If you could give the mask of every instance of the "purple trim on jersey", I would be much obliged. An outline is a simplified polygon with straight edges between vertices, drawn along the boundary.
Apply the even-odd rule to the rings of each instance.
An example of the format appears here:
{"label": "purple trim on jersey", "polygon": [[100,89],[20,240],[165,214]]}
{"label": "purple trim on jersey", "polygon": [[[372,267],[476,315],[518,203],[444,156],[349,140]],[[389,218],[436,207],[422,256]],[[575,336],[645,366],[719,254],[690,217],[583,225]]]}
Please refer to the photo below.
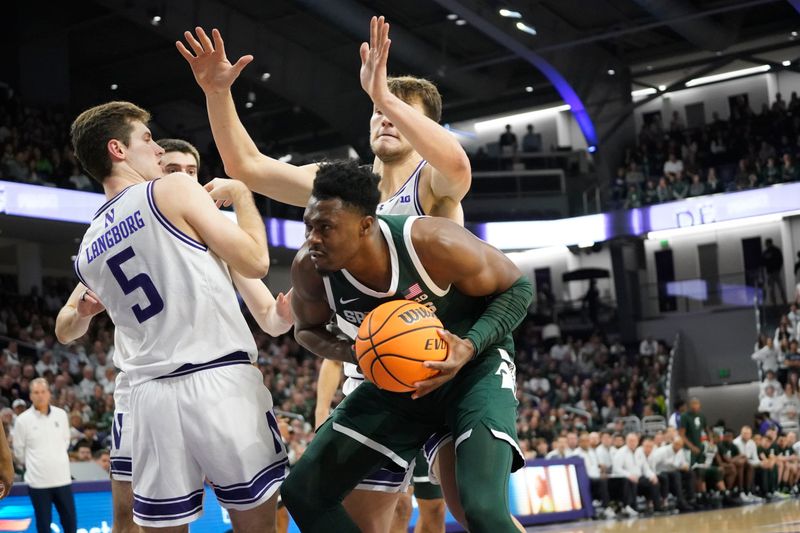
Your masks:
{"label": "purple trim on jersey", "polygon": [[403,184],[398,188],[396,192],[385,201],[380,203],[382,204],[387,202],[399,195],[401,192],[409,182],[417,173],[426,162],[423,158],[420,162],[416,168]]}
{"label": "purple trim on jersey", "polygon": [[133,511],[134,515],[143,520],[156,521],[172,520],[186,517],[198,512],[202,509],[202,505],[204,490],[200,489],[185,496],[175,498],[159,499],[147,498],[134,494],[134,498]]}
{"label": "purple trim on jersey", "polygon": [[426,442],[423,447],[423,452],[428,462],[430,463],[433,457],[440,447],[448,440],[452,440],[452,433],[448,432],[439,432],[432,435]]}
{"label": "purple trim on jersey", "polygon": [[250,364],[250,357],[245,351],[236,351],[209,362],[198,364],[184,364],[177,369],[170,373],[160,376],[154,379],[164,379],[187,375],[198,371],[227,366],[241,364]]}
{"label": "purple trim on jersey", "polygon": [[110,470],[112,474],[131,476],[132,474],[132,458],[120,457],[116,457],[110,459]]}
{"label": "purple trim on jersey", "polygon": [[122,190],[100,207],[93,217],[93,220],[99,217],[102,212],[122,197],[122,195],[128,191],[133,186],[131,185]]}
{"label": "purple trim on jersey", "polygon": [[284,458],[261,470],[248,482],[240,483],[227,486],[214,486],[214,491],[218,500],[222,503],[242,505],[258,501],[272,486],[281,481],[286,477],[288,462],[288,458]]}
{"label": "purple trim on jersey", "polygon": [[148,202],[155,217],[171,234],[179,240],[192,247],[206,252],[209,249],[202,243],[195,240],[184,233],[170,222],[159,210],[155,203],[153,192],[154,185],[156,180],[148,182],[147,191]]}
{"label": "purple trim on jersey", "polygon": [[394,486],[401,486],[405,480],[406,476],[406,470],[397,472],[385,468],[381,468],[362,479],[361,484],[396,487]]}
{"label": "purple trim on jersey", "polygon": [[419,175],[423,166],[427,161],[423,160],[415,173],[417,174],[417,178],[415,186],[414,202],[416,211],[419,216],[424,216],[425,214],[421,206],[421,203],[419,197],[419,188],[420,182]]}
{"label": "purple trim on jersey", "polygon": [[79,267],[79,262],[81,255],[82,249],[80,249],[73,263],[74,270],[80,282],[88,288],[90,288],[88,283],[84,279],[80,272]]}

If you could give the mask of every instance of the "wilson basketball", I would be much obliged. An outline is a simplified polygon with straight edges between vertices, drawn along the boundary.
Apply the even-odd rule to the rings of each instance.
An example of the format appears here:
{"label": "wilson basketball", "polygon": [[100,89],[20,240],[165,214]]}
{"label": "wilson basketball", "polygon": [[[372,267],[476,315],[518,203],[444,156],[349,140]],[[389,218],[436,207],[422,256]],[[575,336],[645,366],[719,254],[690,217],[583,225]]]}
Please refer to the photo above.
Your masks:
{"label": "wilson basketball", "polygon": [[367,379],[383,390],[395,392],[410,392],[415,390],[413,383],[429,379],[439,372],[423,365],[423,361],[441,361],[447,357],[447,344],[436,332],[444,327],[432,310],[425,306],[412,301],[402,300],[394,300],[381,305],[369,313],[362,322],[355,343],[355,349],[359,367]]}

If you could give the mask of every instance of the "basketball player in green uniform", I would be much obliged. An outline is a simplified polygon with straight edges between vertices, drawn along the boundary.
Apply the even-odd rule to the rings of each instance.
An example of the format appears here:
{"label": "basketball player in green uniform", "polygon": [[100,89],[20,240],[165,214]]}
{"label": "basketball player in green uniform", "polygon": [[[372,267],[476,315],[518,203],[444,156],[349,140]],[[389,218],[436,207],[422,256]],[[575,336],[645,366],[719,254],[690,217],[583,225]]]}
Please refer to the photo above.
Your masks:
{"label": "basketball player in green uniform", "polygon": [[[375,104],[370,123],[370,141],[375,157],[372,170],[381,176],[379,213],[430,215],[447,218],[463,225],[463,213],[460,202],[471,187],[471,172],[469,160],[455,137],[437,123],[441,115],[442,100],[435,86],[426,80],[410,77],[387,79],[387,62],[390,43],[388,37],[389,25],[381,18],[372,18],[369,44],[362,45],[361,85]],[[191,67],[198,83],[205,93],[213,135],[229,175],[244,182],[253,191],[291,205],[306,206],[318,165],[312,164],[299,167],[270,158],[260,153],[237,116],[230,88],[244,67],[252,61],[252,56],[244,56],[232,65],[225,54],[223,41],[217,30],[212,31],[213,41],[198,27],[196,39],[189,31],[185,36],[191,51],[181,44],[177,47]],[[344,501],[346,507],[365,533],[387,532],[389,519],[397,501],[397,493],[386,492],[386,487],[368,484],[368,479]],[[423,482],[414,486],[420,505],[420,525],[425,533],[444,530],[444,504],[439,486]],[[322,363],[317,390],[316,424],[321,424],[328,416],[332,399],[341,381],[343,362],[327,359]],[[453,446],[451,442],[442,446],[439,456],[450,468],[441,468],[440,478],[445,491],[454,485],[453,462]],[[348,378],[345,388],[352,389],[364,379],[353,365],[345,365]],[[405,531],[410,515],[410,498],[404,496],[401,507],[409,514],[398,513],[400,525],[392,528]],[[421,453],[415,478],[428,476]],[[454,501],[450,511],[460,520],[464,515]],[[448,498],[456,491],[451,488]]]}
{"label": "basketball player in green uniform", "polygon": [[381,466],[406,469],[428,437],[443,426],[450,428],[455,438],[457,487],[469,531],[502,533],[518,531],[508,512],[508,474],[525,463],[516,439],[516,406],[512,332],[524,318],[532,293],[531,283],[506,256],[452,222],[439,218],[375,214],[380,197],[377,176],[351,161],[320,166],[305,214],[306,242],[292,265],[294,332],[299,343],[317,355],[354,363],[352,342],[337,335],[328,328],[333,314],[341,318],[341,331],[357,327],[371,310],[388,300],[412,299],[433,309],[447,330],[439,333],[449,346],[446,361],[424,363],[440,374],[416,385],[416,392],[404,394],[385,392],[366,381],[345,399],[322,426],[282,487],[283,500],[303,532],[359,532],[340,502],[364,477]]}

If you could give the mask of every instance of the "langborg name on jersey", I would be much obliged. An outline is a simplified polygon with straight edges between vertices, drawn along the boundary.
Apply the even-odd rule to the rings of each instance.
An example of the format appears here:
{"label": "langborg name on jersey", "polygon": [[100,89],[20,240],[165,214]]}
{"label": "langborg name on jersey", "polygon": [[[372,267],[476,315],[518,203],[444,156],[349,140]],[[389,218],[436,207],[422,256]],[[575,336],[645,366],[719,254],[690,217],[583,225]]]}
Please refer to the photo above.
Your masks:
{"label": "langborg name on jersey", "polygon": [[99,256],[136,232],[140,229],[144,228],[145,224],[139,209],[135,212],[111,227],[98,238],[93,241],[86,249],[87,262],[90,263]]}

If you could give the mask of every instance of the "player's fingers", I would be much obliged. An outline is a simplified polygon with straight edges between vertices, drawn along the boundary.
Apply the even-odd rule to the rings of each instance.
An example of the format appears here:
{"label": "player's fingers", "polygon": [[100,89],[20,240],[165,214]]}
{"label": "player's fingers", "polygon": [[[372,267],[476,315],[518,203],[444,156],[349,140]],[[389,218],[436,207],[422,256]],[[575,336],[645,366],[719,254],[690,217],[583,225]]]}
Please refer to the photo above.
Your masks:
{"label": "player's fingers", "polygon": [[224,42],[221,36],[221,34],[217,28],[212,28],[212,36],[215,49],[222,55],[225,56],[225,51]]}
{"label": "player's fingers", "polygon": [[202,46],[195,37],[190,31],[184,32],[184,36],[189,45],[198,57],[204,53]]}
{"label": "player's fingers", "polygon": [[233,66],[236,75],[238,76],[245,67],[253,61],[254,56],[250,55],[245,55],[240,58]]}
{"label": "player's fingers", "polygon": [[214,48],[213,44],[208,36],[203,29],[203,28],[198,26],[196,29],[197,34],[203,47],[206,52],[210,53],[214,52]]}
{"label": "player's fingers", "polygon": [[223,203],[221,200],[217,200],[216,199],[215,204],[218,209],[222,207]]}
{"label": "player's fingers", "polygon": [[391,40],[388,40],[384,46],[382,50],[380,61],[383,66],[385,67],[388,61],[388,57],[389,51],[391,44]]}
{"label": "player's fingers", "polygon": [[412,395],[412,399],[418,399],[425,396],[445,383],[448,379],[443,376],[424,381],[415,383],[416,388],[417,388],[416,392]]}
{"label": "player's fingers", "polygon": [[99,304],[99,302],[96,298],[89,294],[87,294],[84,300],[85,302],[89,302],[91,304]]}
{"label": "player's fingers", "polygon": [[377,37],[377,17],[373,16],[370,21],[370,42],[369,40],[370,49],[374,49],[376,45]]}
{"label": "player's fingers", "polygon": [[430,369],[437,370],[444,374],[445,373],[450,373],[459,366],[458,364],[447,359],[443,361],[427,361],[423,362],[423,366]]}
{"label": "player's fingers", "polygon": [[179,52],[187,61],[191,63],[195,58],[195,57],[184,45],[182,41],[176,41],[176,47]]}
{"label": "player's fingers", "polygon": [[362,66],[366,63],[369,55],[369,45],[367,42],[363,42],[361,45],[359,52],[360,52],[360,55]]}
{"label": "player's fingers", "polygon": [[205,190],[209,192],[213,191],[215,187],[214,181],[212,180],[204,186]]}
{"label": "player's fingers", "polygon": [[390,27],[390,23],[384,23],[381,29],[380,39],[381,47],[385,46],[388,40],[388,35]]}

